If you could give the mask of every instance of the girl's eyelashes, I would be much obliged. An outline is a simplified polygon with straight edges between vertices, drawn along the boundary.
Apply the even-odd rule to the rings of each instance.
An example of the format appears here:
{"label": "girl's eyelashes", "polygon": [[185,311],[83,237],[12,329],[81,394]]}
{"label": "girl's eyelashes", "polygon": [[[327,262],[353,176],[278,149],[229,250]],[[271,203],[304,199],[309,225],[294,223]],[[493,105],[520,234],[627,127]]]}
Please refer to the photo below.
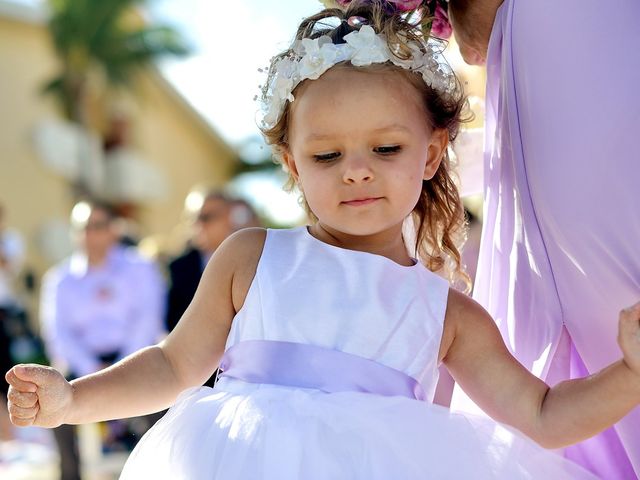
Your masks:
{"label": "girl's eyelashes", "polygon": [[328,162],[332,161],[336,159],[340,156],[340,152],[329,152],[331,153],[319,154],[313,155],[313,159],[317,162]]}
{"label": "girl's eyelashes", "polygon": [[[382,146],[374,147],[373,152],[380,155],[391,155],[400,152],[402,147],[399,145],[384,145]],[[314,154],[313,157],[314,161],[322,163],[330,162],[336,160],[341,156],[341,152],[331,152],[327,153],[319,154]]]}
{"label": "girl's eyelashes", "polygon": [[381,146],[374,148],[374,152],[379,154],[386,155],[397,153],[401,150],[401,146],[399,145],[384,145],[386,146]]}

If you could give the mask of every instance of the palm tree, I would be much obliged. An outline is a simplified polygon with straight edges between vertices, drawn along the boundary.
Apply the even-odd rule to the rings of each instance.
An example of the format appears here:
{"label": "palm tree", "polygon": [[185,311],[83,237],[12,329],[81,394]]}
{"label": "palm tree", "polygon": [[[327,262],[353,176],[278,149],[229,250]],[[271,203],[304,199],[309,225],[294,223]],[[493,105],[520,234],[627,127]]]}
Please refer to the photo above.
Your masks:
{"label": "palm tree", "polygon": [[[54,94],[67,119],[77,125],[82,132],[87,132],[86,140],[82,140],[78,152],[78,164],[81,172],[89,168],[92,156],[88,132],[102,131],[106,139],[97,139],[104,147],[126,122],[109,118],[91,117],[90,100],[100,97],[104,103],[117,87],[130,88],[134,86],[136,73],[151,65],[160,56],[181,56],[187,54],[189,50],[180,34],[169,26],[146,24],[137,8],[146,0],[48,0],[50,11],[49,29],[54,47],[61,64],[60,72],[44,86],[44,92]],[[95,194],[96,187],[81,173],[73,185],[76,197]]]}
{"label": "palm tree", "polygon": [[87,125],[86,99],[89,80],[92,76],[103,76],[107,85],[131,87],[136,71],[148,66],[160,56],[188,54],[188,49],[179,33],[170,27],[162,25],[146,25],[135,13],[134,7],[144,4],[146,0],[48,0],[51,11],[49,27],[55,49],[62,63],[61,72],[45,86],[44,91],[55,95],[68,119],[82,125]]}

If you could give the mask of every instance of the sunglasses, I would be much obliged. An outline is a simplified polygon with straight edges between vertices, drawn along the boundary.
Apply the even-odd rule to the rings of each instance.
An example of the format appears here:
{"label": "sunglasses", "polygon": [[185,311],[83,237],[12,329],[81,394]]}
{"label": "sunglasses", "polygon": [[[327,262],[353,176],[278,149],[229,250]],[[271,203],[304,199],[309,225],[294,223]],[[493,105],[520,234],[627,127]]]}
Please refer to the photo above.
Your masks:
{"label": "sunglasses", "polygon": [[110,222],[106,221],[97,221],[95,222],[90,222],[84,225],[81,229],[81,230],[88,231],[104,231],[108,229],[110,225]]}
{"label": "sunglasses", "polygon": [[214,211],[212,212],[204,212],[199,214],[196,218],[196,223],[204,223],[204,224],[216,221],[224,217],[225,213],[224,211]]}

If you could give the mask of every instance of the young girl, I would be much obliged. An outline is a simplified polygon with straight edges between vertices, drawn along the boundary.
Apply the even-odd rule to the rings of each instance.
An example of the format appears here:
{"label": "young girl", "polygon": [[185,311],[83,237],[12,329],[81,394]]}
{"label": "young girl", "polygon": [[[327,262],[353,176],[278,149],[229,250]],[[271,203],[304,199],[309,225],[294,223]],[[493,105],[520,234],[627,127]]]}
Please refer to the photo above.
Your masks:
{"label": "young girl", "polygon": [[[159,345],[144,349],[106,370],[68,383],[54,369],[33,365],[17,366],[8,373],[11,418],[16,425],[53,426],[141,415],[174,406],[141,441],[122,472],[123,479],[393,479],[450,479],[593,478],[590,474],[517,434],[488,420],[456,415],[431,403],[441,361],[461,385],[493,418],[513,426],[545,447],[555,448],[587,438],[617,421],[640,402],[640,304],[620,313],[620,344],[625,358],[592,377],[549,387],[518,364],[508,353],[491,318],[472,300],[448,285],[462,275],[455,238],[462,222],[462,209],[450,175],[447,145],[456,135],[463,103],[455,77],[442,65],[440,53],[401,13],[403,2],[371,3],[324,11],[304,21],[290,50],[273,59],[263,97],[265,104],[265,135],[301,192],[315,221],[309,226],[285,231],[247,229],[232,236],[214,253],[193,302],[171,335]],[[218,366],[224,371],[214,389],[199,387]],[[416,242],[405,242],[403,224],[413,220]]]}

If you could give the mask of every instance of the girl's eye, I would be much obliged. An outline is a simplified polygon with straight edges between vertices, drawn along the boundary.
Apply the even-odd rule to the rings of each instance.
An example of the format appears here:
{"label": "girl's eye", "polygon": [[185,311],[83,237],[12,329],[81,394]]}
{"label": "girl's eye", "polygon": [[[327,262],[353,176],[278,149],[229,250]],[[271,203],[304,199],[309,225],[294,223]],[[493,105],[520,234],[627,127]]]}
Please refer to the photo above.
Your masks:
{"label": "girl's eye", "polygon": [[323,154],[313,155],[314,160],[318,162],[329,162],[335,160],[341,155],[337,152],[330,152],[332,153]]}
{"label": "girl's eye", "polygon": [[379,154],[386,155],[390,154],[397,153],[401,150],[401,146],[399,145],[392,145],[390,146],[382,146],[374,148],[374,152]]}

